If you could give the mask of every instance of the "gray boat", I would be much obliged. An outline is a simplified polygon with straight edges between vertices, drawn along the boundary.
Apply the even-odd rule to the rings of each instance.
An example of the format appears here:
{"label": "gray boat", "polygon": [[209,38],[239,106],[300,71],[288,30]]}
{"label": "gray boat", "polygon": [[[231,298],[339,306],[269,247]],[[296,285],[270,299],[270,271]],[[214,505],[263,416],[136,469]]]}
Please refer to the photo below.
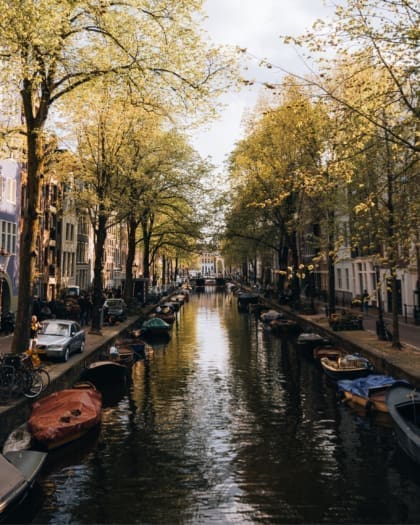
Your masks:
{"label": "gray boat", "polygon": [[0,454],[0,521],[4,521],[9,513],[17,507],[23,500],[33,485],[47,456],[47,453],[38,451],[26,450],[20,451],[10,451],[4,454]]}
{"label": "gray boat", "polygon": [[389,413],[392,419],[395,431],[399,445],[410,458],[420,465],[420,392],[411,386],[401,385],[399,384],[394,386],[387,392],[386,401]]}

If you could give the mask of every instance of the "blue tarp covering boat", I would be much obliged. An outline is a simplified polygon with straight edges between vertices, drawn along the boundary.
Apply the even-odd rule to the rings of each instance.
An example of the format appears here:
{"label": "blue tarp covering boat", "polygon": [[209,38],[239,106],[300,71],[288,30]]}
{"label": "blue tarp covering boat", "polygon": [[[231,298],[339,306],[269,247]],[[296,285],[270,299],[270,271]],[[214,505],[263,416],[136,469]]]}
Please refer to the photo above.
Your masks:
{"label": "blue tarp covering boat", "polygon": [[388,389],[397,384],[408,385],[406,381],[396,379],[387,375],[371,374],[365,377],[362,377],[351,380],[339,380],[337,384],[339,391],[342,392],[347,400],[352,401],[362,406],[384,412],[388,412],[385,400],[386,393]]}
{"label": "blue tarp covering boat", "polygon": [[390,376],[375,374],[370,374],[369,376],[355,379],[353,380],[339,380],[337,383],[339,390],[345,391],[349,391],[361,397],[369,397],[373,390],[386,388],[392,386],[395,382],[400,381]]}

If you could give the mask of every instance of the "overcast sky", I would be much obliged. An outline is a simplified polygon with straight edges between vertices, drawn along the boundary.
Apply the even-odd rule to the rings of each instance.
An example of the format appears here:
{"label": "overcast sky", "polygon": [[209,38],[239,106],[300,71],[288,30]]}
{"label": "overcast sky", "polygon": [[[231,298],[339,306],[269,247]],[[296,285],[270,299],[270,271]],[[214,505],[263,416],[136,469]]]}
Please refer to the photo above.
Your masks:
{"label": "overcast sky", "polygon": [[[246,48],[249,54],[257,58],[247,74],[258,81],[278,82],[281,78],[279,70],[258,67],[258,59],[266,58],[272,63],[290,71],[303,72],[304,68],[292,47],[283,45],[280,35],[300,35],[310,28],[315,20],[326,16],[332,11],[325,7],[323,0],[205,0],[205,7],[208,17],[205,27],[212,41],[218,44],[227,44]],[[261,88],[257,83],[254,87],[243,88],[240,93],[231,93],[223,97],[223,101],[226,105],[219,120],[211,124],[208,130],[197,132],[193,139],[193,144],[204,159],[208,157],[222,170],[224,160],[234,147],[235,142],[241,138],[241,121],[245,111],[255,107]]]}

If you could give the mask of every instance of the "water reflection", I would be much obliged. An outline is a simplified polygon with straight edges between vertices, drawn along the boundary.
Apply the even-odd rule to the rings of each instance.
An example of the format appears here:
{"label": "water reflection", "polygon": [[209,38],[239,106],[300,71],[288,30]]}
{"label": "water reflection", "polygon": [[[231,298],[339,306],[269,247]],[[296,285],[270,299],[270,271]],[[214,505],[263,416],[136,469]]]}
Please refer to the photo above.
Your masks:
{"label": "water reflection", "polygon": [[133,368],[132,382],[121,398],[105,408],[100,439],[80,457],[68,457],[71,465],[53,464],[41,481],[44,492],[44,505],[34,521],[38,523],[195,523],[365,523],[420,522],[420,485],[395,459],[396,446],[391,428],[355,413],[338,401],[335,390],[313,363],[299,355],[291,340],[282,339],[264,331],[254,317],[238,311],[234,297],[204,289],[181,308],[167,344],[157,345],[152,360],[137,362]]}

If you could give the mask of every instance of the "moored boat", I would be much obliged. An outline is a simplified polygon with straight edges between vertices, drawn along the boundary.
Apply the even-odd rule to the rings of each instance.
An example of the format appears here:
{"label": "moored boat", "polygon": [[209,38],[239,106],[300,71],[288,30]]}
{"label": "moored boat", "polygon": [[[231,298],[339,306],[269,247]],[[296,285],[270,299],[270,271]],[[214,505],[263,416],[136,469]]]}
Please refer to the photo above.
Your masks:
{"label": "moored boat", "polygon": [[143,323],[141,327],[142,335],[151,336],[168,335],[171,325],[170,325],[161,319],[157,318],[152,318],[147,320]]}
{"label": "moored boat", "polygon": [[295,321],[288,319],[277,318],[268,322],[268,326],[273,333],[281,335],[296,334],[299,330],[299,324]]}
{"label": "moored boat", "polygon": [[173,309],[168,306],[164,306],[162,307],[158,306],[149,316],[149,318],[159,318],[166,322],[166,323],[171,324],[175,322],[176,316],[176,315]]}
{"label": "moored boat", "polygon": [[373,372],[373,367],[369,360],[357,354],[349,354],[334,360],[327,357],[321,357],[320,362],[322,367],[327,376],[334,380],[347,379],[353,379],[366,376]]}
{"label": "moored boat", "polygon": [[388,390],[397,383],[402,384],[405,383],[390,376],[378,374],[370,374],[370,375],[352,380],[339,380],[337,384],[339,391],[343,394],[345,399],[361,406],[369,410],[373,410],[381,412],[388,412],[386,401],[386,395]]}
{"label": "moored boat", "polygon": [[303,332],[298,335],[296,340],[296,344],[299,349],[310,350],[312,351],[316,346],[322,346],[330,344],[330,340],[328,338],[321,335],[315,332]]}
{"label": "moored boat", "polygon": [[392,419],[394,428],[397,438],[398,444],[410,458],[420,465],[420,392],[409,385],[396,384],[387,391],[386,402],[388,411]]}
{"label": "moored boat", "polygon": [[280,319],[284,319],[284,315],[283,313],[276,310],[271,309],[260,314],[260,321],[266,323],[268,323],[274,320]]}
{"label": "moored boat", "polygon": [[96,386],[107,386],[118,383],[124,383],[127,377],[127,367],[124,365],[118,362],[110,360],[101,360],[90,363],[85,369],[82,374],[82,379],[92,382]]}
{"label": "moored boat", "polygon": [[336,361],[341,357],[344,357],[347,353],[343,348],[333,345],[322,345],[320,346],[316,346],[313,350],[313,357],[315,361],[319,362],[324,356],[331,360]]}
{"label": "moored boat", "polygon": [[54,449],[79,438],[100,423],[102,408],[102,398],[100,392],[93,388],[73,388],[55,392],[33,404],[31,415],[28,422],[29,429],[34,439],[47,449]]}
{"label": "moored boat", "polygon": [[0,520],[6,519],[8,514],[21,503],[33,485],[47,456],[45,452],[29,450],[21,450],[19,451],[11,451],[0,455]]}

